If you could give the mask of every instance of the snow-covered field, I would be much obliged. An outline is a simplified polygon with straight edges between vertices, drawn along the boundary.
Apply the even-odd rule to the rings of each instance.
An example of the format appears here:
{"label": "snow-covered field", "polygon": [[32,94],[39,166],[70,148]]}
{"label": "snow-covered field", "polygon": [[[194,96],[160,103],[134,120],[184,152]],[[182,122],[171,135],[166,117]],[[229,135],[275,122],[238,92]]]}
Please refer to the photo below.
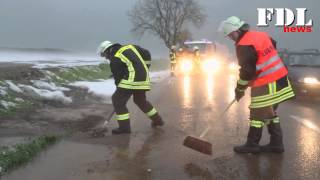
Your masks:
{"label": "snow-covered field", "polygon": [[[84,80],[76,81],[83,78],[79,78],[76,80],[69,80],[58,82],[54,80],[54,76],[58,81],[61,78],[67,78],[68,76],[76,76],[85,75],[90,76],[89,70],[96,71],[94,67],[87,68],[85,72],[84,70],[86,66],[91,65],[97,66],[104,62],[105,64],[106,61],[99,57],[94,55],[83,55],[61,50],[35,50],[13,49],[6,49],[0,48],[0,63],[24,63],[31,64],[45,74],[45,77],[41,79],[31,79],[29,83],[21,82],[8,79],[0,80],[0,109],[3,108],[8,110],[12,108],[17,107],[26,103],[26,100],[14,96],[20,94],[37,100],[58,102],[66,105],[72,103],[73,101],[72,97],[68,97],[66,92],[70,91],[70,89],[63,87],[63,84],[68,84],[76,87],[80,87],[88,89],[88,92],[95,96],[99,97],[104,103],[111,103],[111,96],[116,89],[113,79],[105,79],[101,80],[93,78],[87,78],[94,80],[86,81]],[[152,83],[160,82],[171,74],[168,70],[159,71],[150,72],[150,78]],[[49,67],[57,67],[64,72],[71,72],[69,73],[61,73],[62,77],[58,76],[49,70],[45,70],[41,69]],[[84,68],[82,73],[80,69],[73,68],[75,67]],[[105,77],[109,77],[106,74]]]}
{"label": "snow-covered field", "polygon": [[33,51],[11,50],[4,50],[0,49],[0,63],[5,63],[9,62],[14,63],[20,63],[33,64],[36,68],[59,67],[72,67],[77,66],[94,65],[98,65],[103,62],[105,62],[105,60],[101,58],[94,54],[83,54],[68,52],[57,52],[37,51]]}

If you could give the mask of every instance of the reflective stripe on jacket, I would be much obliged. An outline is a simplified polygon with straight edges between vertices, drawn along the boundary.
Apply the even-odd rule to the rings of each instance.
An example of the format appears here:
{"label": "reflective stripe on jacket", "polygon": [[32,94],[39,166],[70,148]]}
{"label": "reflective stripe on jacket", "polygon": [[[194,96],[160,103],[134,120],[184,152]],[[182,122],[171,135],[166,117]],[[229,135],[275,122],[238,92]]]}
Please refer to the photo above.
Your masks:
{"label": "reflective stripe on jacket", "polygon": [[176,53],[172,51],[170,53],[170,59],[171,63],[176,63],[177,62],[176,59]]}
{"label": "reflective stripe on jacket", "polygon": [[124,64],[126,64],[128,71],[129,72],[127,76],[122,79],[118,85],[118,87],[126,89],[147,90],[151,89],[150,88],[149,71],[146,63],[136,48],[132,45],[127,45],[122,47],[115,53],[115,57],[119,58]]}
{"label": "reflective stripe on jacket", "polygon": [[263,32],[247,31],[243,36],[237,44],[238,45],[253,46],[257,53],[256,72],[256,78],[250,82],[250,87],[256,87],[268,84],[281,78],[288,74],[288,72],[281,58],[280,58],[276,49],[273,45],[271,40],[267,33]]}

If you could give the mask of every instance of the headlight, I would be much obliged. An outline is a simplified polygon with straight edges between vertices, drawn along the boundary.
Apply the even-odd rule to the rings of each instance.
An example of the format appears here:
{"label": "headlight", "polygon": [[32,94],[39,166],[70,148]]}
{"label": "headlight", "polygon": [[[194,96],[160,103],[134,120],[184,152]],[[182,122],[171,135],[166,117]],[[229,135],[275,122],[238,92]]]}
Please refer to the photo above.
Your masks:
{"label": "headlight", "polygon": [[208,59],[210,60],[206,60],[201,63],[201,67],[203,71],[208,72],[212,72],[218,70],[220,68],[220,64],[219,61],[218,61],[214,59]]}
{"label": "headlight", "polygon": [[182,60],[181,63],[181,67],[180,67],[182,71],[183,72],[187,73],[192,71],[193,67],[193,64],[191,60]]}
{"label": "headlight", "polygon": [[303,79],[303,83],[310,84],[319,84],[320,83],[318,79],[314,77],[306,77]]}

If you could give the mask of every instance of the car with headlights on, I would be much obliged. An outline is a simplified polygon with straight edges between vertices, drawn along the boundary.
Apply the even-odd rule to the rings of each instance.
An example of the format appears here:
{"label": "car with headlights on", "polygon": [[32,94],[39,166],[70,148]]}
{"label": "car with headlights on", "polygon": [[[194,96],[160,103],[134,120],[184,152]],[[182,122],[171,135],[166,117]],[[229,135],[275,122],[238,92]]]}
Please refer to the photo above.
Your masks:
{"label": "car with headlights on", "polygon": [[315,49],[308,49],[301,51],[290,51],[286,49],[286,50],[278,52],[284,61],[289,71],[289,75],[293,87],[297,96],[309,97],[313,99],[320,100],[320,51]]}
{"label": "car with headlights on", "polygon": [[[217,59],[216,54],[216,46],[214,42],[204,39],[203,40],[189,41],[185,41],[182,48],[180,48],[182,52],[178,52],[177,58],[178,66],[177,68],[180,73],[184,75],[189,74],[207,73],[211,73],[217,70],[221,66],[221,62]],[[194,58],[194,50],[196,46],[199,50],[200,56],[200,64],[197,64],[197,63]]]}

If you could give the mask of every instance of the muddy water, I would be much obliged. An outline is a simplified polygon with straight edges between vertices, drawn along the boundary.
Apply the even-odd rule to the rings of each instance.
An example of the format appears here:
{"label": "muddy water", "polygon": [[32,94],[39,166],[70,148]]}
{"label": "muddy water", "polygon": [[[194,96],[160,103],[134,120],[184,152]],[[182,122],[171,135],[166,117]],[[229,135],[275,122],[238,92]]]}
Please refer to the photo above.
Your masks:
{"label": "muddy water", "polygon": [[102,138],[91,138],[85,134],[72,137],[55,145],[47,151],[42,153],[25,167],[20,168],[9,174],[3,177],[3,180],[18,180],[22,179],[27,180],[54,180],[58,179],[73,180],[85,180],[92,179],[96,180],[109,179],[115,180],[128,179],[149,179],[152,175],[152,170],[149,166],[148,159],[150,153],[163,131],[155,131],[135,132],[130,135],[118,136],[114,136],[108,135]]}
{"label": "muddy water", "polygon": [[[67,179],[71,179],[86,180],[92,178],[96,175],[95,171],[104,171],[103,167],[107,168],[109,164],[110,159],[106,158],[110,156],[111,150],[105,145],[94,145],[88,144],[69,141],[62,141],[47,151],[42,153],[29,164],[25,168],[21,168],[17,170],[13,173],[3,177],[4,180],[18,180],[22,179],[27,180],[48,180]],[[96,169],[95,166],[99,165],[100,168]],[[97,176],[95,179],[99,179]]]}

